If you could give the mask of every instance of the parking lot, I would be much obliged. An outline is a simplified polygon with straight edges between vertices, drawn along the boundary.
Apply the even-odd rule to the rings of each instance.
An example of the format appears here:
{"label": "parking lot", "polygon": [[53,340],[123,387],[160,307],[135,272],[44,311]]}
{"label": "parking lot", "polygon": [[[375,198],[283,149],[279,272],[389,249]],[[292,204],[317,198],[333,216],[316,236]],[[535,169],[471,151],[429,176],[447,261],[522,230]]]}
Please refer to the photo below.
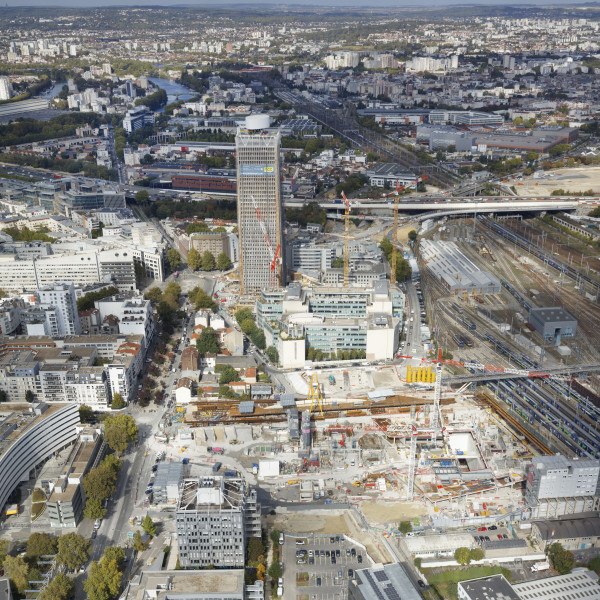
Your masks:
{"label": "parking lot", "polygon": [[348,580],[354,576],[355,570],[370,566],[370,560],[363,548],[355,545],[343,535],[325,536],[290,536],[286,535],[282,552],[284,566],[283,581],[283,600],[341,600],[347,596]]}

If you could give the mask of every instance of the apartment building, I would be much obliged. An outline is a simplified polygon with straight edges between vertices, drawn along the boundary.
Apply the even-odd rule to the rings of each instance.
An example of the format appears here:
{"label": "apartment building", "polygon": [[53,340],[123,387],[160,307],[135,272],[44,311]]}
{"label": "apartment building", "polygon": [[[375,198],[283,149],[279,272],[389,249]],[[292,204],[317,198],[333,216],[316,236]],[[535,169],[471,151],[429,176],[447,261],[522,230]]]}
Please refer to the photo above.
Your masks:
{"label": "apartment building", "polygon": [[244,480],[239,478],[217,477],[204,477],[195,479],[188,479],[183,483],[176,512],[176,522],[180,565],[184,568],[199,568],[211,565],[218,567],[241,568],[245,566],[245,554],[247,542],[250,537],[257,537],[261,536],[260,513],[260,506],[257,502],[256,490],[248,488]]}

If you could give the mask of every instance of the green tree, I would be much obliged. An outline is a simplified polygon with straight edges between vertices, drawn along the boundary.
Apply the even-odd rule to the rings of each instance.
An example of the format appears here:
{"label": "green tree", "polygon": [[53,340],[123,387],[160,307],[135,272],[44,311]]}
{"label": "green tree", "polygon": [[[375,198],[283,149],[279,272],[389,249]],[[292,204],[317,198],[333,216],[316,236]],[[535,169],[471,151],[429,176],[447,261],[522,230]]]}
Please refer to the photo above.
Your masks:
{"label": "green tree", "polygon": [[201,261],[201,267],[203,271],[211,271],[215,269],[216,263],[215,259],[212,253],[207,250],[202,254]]}
{"label": "green tree", "polygon": [[92,562],[88,578],[84,583],[84,588],[87,600],[110,600],[118,595],[120,590],[122,574],[115,560],[106,561],[102,560],[99,562]]}
{"label": "green tree", "polygon": [[4,390],[0,390],[0,402],[6,402],[8,397],[6,392]]}
{"label": "green tree", "polygon": [[120,414],[118,415],[108,415],[104,422],[104,434],[105,440],[108,446],[119,455],[125,451],[130,443],[136,440],[138,435],[138,428],[134,419],[129,415]]}
{"label": "green tree", "polygon": [[48,585],[38,597],[41,600],[70,600],[74,595],[74,584],[72,580],[63,573],[58,573],[53,578]]}
{"label": "green tree", "polygon": [[221,271],[226,271],[232,268],[232,263],[230,259],[226,254],[222,252],[217,257],[216,268]]}
{"label": "green tree", "polygon": [[205,327],[201,332],[196,342],[196,345],[199,352],[203,354],[217,354],[220,352],[217,335],[215,331],[210,327]]}
{"label": "green tree", "polygon": [[232,382],[236,382],[240,380],[239,376],[236,370],[230,365],[226,365],[221,372],[219,380],[219,384],[226,385]]}
{"label": "green tree", "polygon": [[340,257],[337,257],[333,260],[332,265],[333,268],[343,268],[344,266],[344,260],[343,256],[338,256]]}
{"label": "green tree", "polygon": [[238,310],[235,314],[235,318],[237,322],[241,327],[241,322],[247,319],[251,319],[254,320],[254,318],[253,314],[251,310],[247,308],[246,308]]}
{"label": "green tree", "polygon": [[254,563],[253,567],[264,558],[265,550],[261,538],[257,537],[251,537],[248,542],[247,554],[249,563]]}
{"label": "green tree", "polygon": [[103,500],[97,497],[88,497],[86,501],[85,507],[83,513],[85,517],[92,520],[99,519],[103,518],[106,514],[107,510],[103,506]]}
{"label": "green tree", "polygon": [[420,557],[416,557],[414,560],[414,564],[416,568],[420,570],[422,565],[422,558]]}
{"label": "green tree", "polygon": [[249,334],[254,330],[256,326],[253,318],[247,318],[240,323],[240,327],[243,332],[247,335],[251,335]]}
{"label": "green tree", "polygon": [[387,238],[383,238],[380,244],[380,248],[386,257],[386,258],[390,258],[393,247],[391,241]]}
{"label": "green tree", "polygon": [[27,390],[25,396],[26,401],[30,403],[33,402],[35,397],[33,391],[31,390]]}
{"label": "green tree", "polygon": [[470,557],[471,561],[478,561],[483,560],[484,556],[484,551],[480,548],[473,548],[471,549],[470,550]]}
{"label": "green tree", "polygon": [[133,542],[133,547],[136,552],[140,552],[144,550],[145,546],[142,535],[141,534],[139,530],[134,531]]}
{"label": "green tree", "polygon": [[87,405],[83,404],[79,406],[79,411],[80,421],[85,424],[86,423],[90,423],[94,418],[94,412],[92,408]]}
{"label": "green tree", "polygon": [[109,469],[114,477],[116,478],[120,470],[122,465],[122,461],[113,454],[109,454],[100,462],[99,466],[106,469]]}
{"label": "green tree", "polygon": [[418,232],[414,229],[408,232],[408,237],[409,241],[414,242],[415,242],[418,236]]}
{"label": "green tree", "polygon": [[0,568],[2,568],[3,562],[8,553],[8,549],[10,545],[9,541],[5,539],[0,539]]}
{"label": "green tree", "polygon": [[539,159],[539,155],[537,152],[531,151],[525,155],[525,161],[528,163],[537,161]]}
{"label": "green tree", "polygon": [[25,590],[29,588],[28,577],[29,567],[23,557],[19,556],[15,557],[9,555],[3,560],[4,575],[10,579],[11,583],[16,589],[19,594],[23,595]]}
{"label": "green tree", "polygon": [[111,405],[111,409],[116,410],[123,409],[126,405],[126,404],[122,397],[119,393],[114,393]]}
{"label": "green tree", "polygon": [[269,576],[275,581],[279,579],[282,575],[283,571],[279,562],[276,561],[271,564],[268,571]]}
{"label": "green tree", "polygon": [[175,271],[179,269],[183,262],[180,253],[176,249],[172,248],[167,251],[167,258],[171,271]]}
{"label": "green tree", "polygon": [[471,559],[470,549],[466,547],[460,547],[455,550],[454,555],[455,560],[461,565],[466,565],[470,563]]}
{"label": "green tree", "polygon": [[278,350],[273,346],[269,346],[266,350],[265,352],[270,361],[275,364],[279,362],[279,357]]}
{"label": "green tree", "polygon": [[266,348],[266,339],[264,333],[260,328],[256,327],[250,334],[250,338],[255,345],[260,349],[263,350]]}
{"label": "green tree", "polygon": [[196,249],[193,248],[189,250],[187,257],[187,264],[191,270],[196,271],[201,268],[202,261],[201,257],[199,253]]}
{"label": "green tree", "polygon": [[39,557],[43,555],[52,555],[56,554],[57,548],[57,538],[45,533],[34,533],[29,536],[26,546],[26,557],[35,563]]}
{"label": "green tree", "polygon": [[77,569],[83,565],[88,560],[91,544],[89,540],[78,534],[72,532],[60,536],[58,540],[58,552],[56,558],[57,563],[64,566],[68,569]]}
{"label": "green tree", "polygon": [[102,561],[106,562],[115,561],[119,569],[121,569],[125,560],[125,552],[124,548],[117,546],[108,546],[105,550],[102,559]]}
{"label": "green tree", "polygon": [[216,310],[217,306],[216,303],[208,294],[198,287],[192,289],[189,293],[190,301],[194,303],[197,310],[203,309]]}
{"label": "green tree", "polygon": [[597,574],[600,575],[600,557],[595,557],[588,563],[588,568],[593,571]]}
{"label": "green tree", "polygon": [[154,302],[159,302],[162,298],[163,293],[161,289],[159,287],[155,286],[148,290],[144,295],[145,298]]}
{"label": "green tree", "polygon": [[136,193],[135,198],[136,204],[141,205],[145,205],[148,203],[149,199],[149,194],[147,190],[141,190]]}
{"label": "green tree", "polygon": [[574,564],[574,556],[572,552],[565,550],[560,543],[553,543],[548,550],[548,555],[552,562],[553,567],[559,574],[566,574],[571,572]]}
{"label": "green tree", "polygon": [[142,521],[141,526],[145,533],[150,536],[155,536],[157,531],[157,526],[149,515],[146,515]]}
{"label": "green tree", "polygon": [[399,523],[399,531],[404,535],[407,533],[412,532],[412,523],[409,521],[403,521]]}

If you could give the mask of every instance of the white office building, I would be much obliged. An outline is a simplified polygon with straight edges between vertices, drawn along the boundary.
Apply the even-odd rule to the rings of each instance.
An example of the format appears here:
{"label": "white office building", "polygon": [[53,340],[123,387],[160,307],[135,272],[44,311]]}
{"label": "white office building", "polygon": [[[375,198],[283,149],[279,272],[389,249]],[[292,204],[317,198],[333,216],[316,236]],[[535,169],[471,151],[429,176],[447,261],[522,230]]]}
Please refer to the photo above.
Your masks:
{"label": "white office building", "polygon": [[79,335],[81,332],[80,322],[78,314],[75,290],[72,280],[65,282],[58,282],[52,285],[44,287],[38,291],[39,300],[42,307],[47,306],[53,307],[56,312],[56,333],[50,333],[54,336]]}

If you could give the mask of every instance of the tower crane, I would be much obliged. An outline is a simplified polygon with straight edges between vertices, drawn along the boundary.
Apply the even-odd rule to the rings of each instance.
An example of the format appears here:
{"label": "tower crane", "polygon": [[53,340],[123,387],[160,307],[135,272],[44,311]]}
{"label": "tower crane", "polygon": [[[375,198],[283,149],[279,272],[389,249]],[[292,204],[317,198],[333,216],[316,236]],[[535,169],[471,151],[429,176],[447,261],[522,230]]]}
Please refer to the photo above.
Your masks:
{"label": "tower crane", "polygon": [[344,287],[347,287],[349,283],[349,226],[350,204],[343,190],[341,194],[344,200],[345,208],[345,221],[344,244]]}
{"label": "tower crane", "polygon": [[271,261],[270,263],[271,279],[271,286],[276,289],[278,281],[276,267],[280,259],[280,243],[274,252],[273,247],[269,238],[265,224],[263,220],[257,203],[255,197],[251,194],[251,199],[256,213],[258,222],[264,237]]}
{"label": "tower crane", "polygon": [[[493,379],[493,374],[510,374],[531,378],[552,379],[568,381],[571,376],[539,371],[501,367],[493,365],[487,365],[480,363],[467,363],[460,361],[442,359],[442,351],[440,347],[437,359],[421,359],[421,362],[431,363],[436,365],[433,407],[430,413],[429,429],[419,431],[413,423],[411,427],[409,454],[409,460],[407,494],[407,500],[412,502],[414,495],[414,478],[416,466],[416,447],[418,435],[430,434],[433,440],[437,437],[441,429],[443,442],[446,447],[446,430],[444,426],[440,409],[440,404],[442,384],[442,365],[446,364],[490,372]],[[400,358],[415,359],[411,356],[401,356]],[[567,366],[564,371],[569,371]]]}

